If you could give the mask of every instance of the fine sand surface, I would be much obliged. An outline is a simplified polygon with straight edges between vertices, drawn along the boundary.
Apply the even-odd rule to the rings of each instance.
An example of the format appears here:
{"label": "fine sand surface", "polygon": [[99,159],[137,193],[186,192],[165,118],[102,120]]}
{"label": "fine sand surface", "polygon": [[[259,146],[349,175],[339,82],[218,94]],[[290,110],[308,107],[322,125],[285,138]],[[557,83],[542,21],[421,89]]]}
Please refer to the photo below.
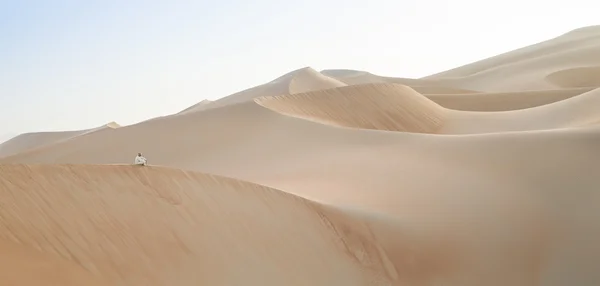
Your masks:
{"label": "fine sand surface", "polygon": [[[155,118],[129,126],[112,125],[83,131],[28,133],[0,145],[0,247],[2,254],[0,273],[1,285],[420,285],[499,285],[600,285],[600,220],[600,162],[600,27],[586,27],[537,44],[420,79],[380,76],[366,71],[301,68],[264,84],[213,101],[204,100],[176,114]],[[150,166],[138,167],[130,165],[138,151],[147,156]]]}

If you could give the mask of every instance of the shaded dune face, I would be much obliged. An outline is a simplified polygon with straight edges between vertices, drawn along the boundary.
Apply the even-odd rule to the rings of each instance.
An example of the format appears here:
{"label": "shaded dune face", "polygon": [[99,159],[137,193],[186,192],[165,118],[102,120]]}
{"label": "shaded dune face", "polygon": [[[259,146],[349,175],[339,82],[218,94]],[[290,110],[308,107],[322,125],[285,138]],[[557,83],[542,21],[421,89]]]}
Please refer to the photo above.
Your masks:
{"label": "shaded dune face", "polygon": [[366,84],[322,90],[314,92],[285,96],[262,98],[256,99],[257,103],[272,110],[283,114],[345,127],[419,133],[436,133],[443,123],[443,108],[406,86],[394,84]]}

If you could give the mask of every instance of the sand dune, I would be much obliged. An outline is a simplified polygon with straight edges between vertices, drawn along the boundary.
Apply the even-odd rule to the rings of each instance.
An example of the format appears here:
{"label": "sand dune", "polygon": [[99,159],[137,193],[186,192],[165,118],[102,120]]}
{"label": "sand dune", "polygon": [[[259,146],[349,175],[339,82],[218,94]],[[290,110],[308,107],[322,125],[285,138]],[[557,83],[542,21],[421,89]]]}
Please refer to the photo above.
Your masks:
{"label": "sand dune", "polygon": [[476,91],[470,90],[449,86],[444,86],[437,81],[433,81],[422,79],[401,78],[380,76],[365,71],[345,70],[325,70],[320,72],[323,74],[339,80],[349,85],[357,85],[371,83],[396,83],[406,85],[412,88],[422,94],[457,94],[476,93]]}
{"label": "sand dune", "polygon": [[213,101],[207,100],[202,100],[202,101],[181,111],[177,114],[185,114],[183,113],[198,111],[203,110]]}
{"label": "sand dune", "polygon": [[194,110],[202,110],[221,107],[229,105],[251,101],[255,98],[267,95],[274,96],[286,94],[291,94],[321,89],[326,88],[344,86],[344,83],[332,78],[326,76],[309,67],[305,67],[286,74],[265,84],[241,91],[236,93],[211,102],[203,101],[181,112],[188,112]]}
{"label": "sand dune", "polygon": [[454,112],[451,124],[446,125],[450,127],[444,132],[453,133],[480,133],[555,129],[586,126],[600,122],[600,111],[596,107],[600,102],[600,88],[598,88],[577,96],[557,102],[528,109],[503,112],[489,112],[485,113],[477,112]]}
{"label": "sand dune", "polygon": [[[234,180],[156,167],[138,168],[127,166],[7,166],[2,168],[2,186],[17,185],[2,196],[4,205],[16,205],[20,211],[4,208],[2,218],[30,212],[28,225],[34,226],[51,217],[69,233],[54,235],[48,227],[25,228],[21,235],[14,235],[20,243],[57,256],[61,259],[78,261],[95,275],[132,285],[192,285],[199,282],[220,284],[261,283],[282,283],[286,277],[305,277],[297,284],[326,285],[345,283],[352,285],[426,285],[440,280],[452,285],[481,285],[581,283],[591,285],[600,280],[594,266],[600,257],[595,249],[595,240],[600,237],[599,225],[591,223],[598,214],[599,197],[593,194],[599,179],[593,173],[580,171],[572,166],[588,168],[595,164],[596,145],[600,139],[598,130],[493,136],[476,138],[450,137],[419,141],[420,148],[397,148],[403,145],[391,146],[375,153],[363,153],[372,159],[347,156],[333,172],[324,173],[313,167],[313,172],[332,183],[327,192],[315,185],[316,178],[290,171],[287,176],[274,175],[273,179],[289,179],[279,184],[296,185],[295,191],[300,192],[302,184],[322,199],[353,208],[331,209],[277,192]],[[71,254],[51,249],[51,239],[36,242],[46,235],[75,242],[65,243]],[[335,243],[336,235],[343,235],[342,240],[364,261],[362,265]],[[576,143],[580,147],[576,155],[566,160],[561,150]],[[3,219],[1,226],[9,225],[13,234],[23,220]],[[445,169],[443,163],[463,160],[452,170]],[[323,216],[337,227],[336,233],[322,223]],[[89,240],[88,244],[105,246],[92,249],[76,242]],[[56,214],[79,218],[75,221],[57,218]],[[519,173],[523,181],[505,182]],[[371,275],[380,278],[381,284],[370,283]],[[545,148],[532,148],[543,142],[553,142]],[[342,189],[344,196],[335,196],[329,192]],[[43,200],[59,200],[48,204],[39,204]],[[239,277],[240,281],[225,281],[229,277]],[[68,208],[61,205],[86,206],[81,208]],[[211,231],[189,231],[195,227]],[[130,228],[126,233],[116,227]],[[92,223],[100,228],[84,227]],[[64,211],[52,212],[53,206]],[[145,264],[136,263],[143,256]],[[114,265],[131,265],[122,269]],[[522,161],[525,153],[530,161]],[[573,243],[583,236],[586,240]]]}
{"label": "sand dune", "polygon": [[444,110],[433,102],[406,86],[390,84],[368,84],[329,89],[303,94],[261,98],[256,100],[261,105],[282,113],[339,126],[370,129],[422,133],[436,133],[441,127],[444,120]]}
{"label": "sand dune", "polygon": [[[343,225],[341,219],[329,220],[326,211],[316,204],[261,186],[225,178],[155,167],[141,168],[130,166],[17,166],[1,166],[0,187],[2,205],[0,227],[0,238],[48,254],[46,258],[58,265],[64,261],[73,261],[83,266],[90,275],[105,278],[112,285],[240,285],[244,284],[295,285],[390,285],[385,265],[387,261],[385,255],[369,237],[362,237],[351,230],[351,225]],[[30,273],[22,280],[13,280],[19,284],[43,271],[25,265],[18,268],[30,268]],[[12,251],[20,260],[24,257]],[[34,255],[31,262],[38,261]]]}
{"label": "sand dune", "polygon": [[358,85],[325,90],[309,93],[256,99],[258,103],[279,113],[336,126],[356,128],[419,133],[448,134],[464,134],[525,131],[584,126],[600,121],[600,112],[596,107],[600,100],[600,89],[595,90],[561,101],[528,109],[502,112],[476,112],[460,111],[443,108],[410,88],[396,84],[372,84],[368,85]]}
{"label": "sand dune", "polygon": [[37,132],[21,134],[1,144],[0,145],[0,158],[3,157],[16,154],[50,144],[59,142],[79,136],[107,128],[117,128],[121,127],[115,122],[111,122],[102,126],[95,128],[83,130],[71,131],[45,132]]}
{"label": "sand dune", "polygon": [[16,243],[7,241],[0,241],[0,250],[3,254],[0,258],[0,281],[2,281],[2,285],[38,285],[61,286],[76,286],[81,285],[104,286],[112,285],[103,279],[93,275],[88,272],[76,262],[67,260],[35,250],[20,243]]}
{"label": "sand dune", "polygon": [[546,78],[549,82],[562,88],[593,87],[600,87],[600,66],[593,66],[589,67],[580,67],[562,70],[549,74]]}
{"label": "sand dune", "polygon": [[[4,250],[0,280],[15,285],[349,285],[373,286],[430,285],[482,286],[509,285],[599,285],[600,239],[599,177],[595,174],[600,156],[600,88],[597,73],[600,62],[600,27],[585,27],[544,42],[419,79],[379,76],[366,71],[297,69],[267,83],[212,101],[205,100],[180,112],[123,127],[113,126],[63,133],[37,133],[20,135],[0,146],[0,250]],[[150,167],[129,166],[137,152],[145,153]]]}
{"label": "sand dune", "polygon": [[307,92],[336,87],[346,86],[346,84],[340,81],[326,76],[322,74],[311,68],[307,68],[299,70],[295,73],[293,78],[290,81],[288,94],[294,94]]}
{"label": "sand dune", "polygon": [[565,89],[558,89],[514,92],[494,93],[480,93],[458,94],[430,94],[426,96],[436,103],[446,108],[467,111],[505,111],[523,109],[539,106],[556,102],[576,96],[595,89],[596,88],[569,88]]}
{"label": "sand dune", "polygon": [[[428,80],[436,80],[443,84],[481,91],[492,92],[520,91],[529,90],[559,88],[564,86],[571,87],[581,87],[584,83],[586,88],[592,85],[597,87],[598,82],[592,74],[585,72],[591,67],[600,66],[600,26],[596,27],[589,27],[583,30],[576,30],[546,41],[446,71],[422,78]],[[565,84],[559,80],[557,85],[558,78],[569,81]],[[573,77],[583,77],[583,79],[573,79]],[[558,72],[558,75],[551,75]]]}

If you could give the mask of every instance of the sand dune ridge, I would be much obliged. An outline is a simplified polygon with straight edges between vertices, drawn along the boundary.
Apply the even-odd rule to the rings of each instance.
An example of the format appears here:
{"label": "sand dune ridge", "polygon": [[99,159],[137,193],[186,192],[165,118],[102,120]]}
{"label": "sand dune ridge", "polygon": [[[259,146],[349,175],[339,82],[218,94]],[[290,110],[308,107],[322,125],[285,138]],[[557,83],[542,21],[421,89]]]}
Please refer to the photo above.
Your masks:
{"label": "sand dune ridge", "polygon": [[348,127],[396,131],[403,131],[419,133],[435,133],[440,127],[443,121],[443,108],[406,86],[386,83],[387,84],[368,84],[322,90],[316,92],[275,97],[263,97],[256,100],[257,103],[278,112],[307,119],[314,119],[331,124]]}

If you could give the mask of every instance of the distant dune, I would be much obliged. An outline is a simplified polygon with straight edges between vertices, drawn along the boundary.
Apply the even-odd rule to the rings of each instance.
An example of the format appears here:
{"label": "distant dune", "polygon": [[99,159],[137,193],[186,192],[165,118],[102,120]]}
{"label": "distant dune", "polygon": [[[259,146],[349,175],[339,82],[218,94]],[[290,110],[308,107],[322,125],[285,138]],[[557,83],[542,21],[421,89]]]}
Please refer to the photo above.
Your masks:
{"label": "distant dune", "polygon": [[600,86],[600,65],[598,66],[584,67],[580,67],[562,70],[549,74],[546,78],[549,82],[561,88],[596,87]]}
{"label": "distant dune", "polygon": [[589,87],[595,82],[593,73],[587,73],[588,70],[592,72],[598,69],[588,67],[600,66],[600,25],[580,30],[573,31],[552,39],[463,66],[429,76],[422,79],[437,81],[442,84],[489,92],[526,91],[567,87]]}
{"label": "distant dune", "polygon": [[262,96],[273,96],[303,92],[326,88],[344,86],[344,83],[332,78],[326,76],[309,67],[305,67],[291,72],[269,82],[222,98],[211,102],[203,101],[183,111],[198,110],[202,110],[210,108],[214,108],[251,101],[255,98]]}
{"label": "distant dune", "polygon": [[[596,247],[600,238],[600,177],[595,173],[600,155],[600,26],[581,28],[533,45],[417,79],[376,75],[367,71],[303,67],[265,83],[216,100],[203,100],[177,113],[122,127],[115,123],[79,131],[26,133],[0,144],[0,278],[1,285],[172,285],[316,285],[396,286],[413,285],[485,286],[524,285],[600,285],[600,248]],[[147,157],[149,166],[131,166],[138,152]]]}
{"label": "distant dune", "polygon": [[185,114],[183,113],[198,111],[203,110],[213,101],[207,100],[202,100],[202,101],[196,104],[185,109],[178,113],[179,114]]}
{"label": "distant dune", "polygon": [[102,126],[95,128],[83,130],[71,131],[45,132],[37,132],[21,134],[1,144],[0,145],[0,158],[37,148],[42,146],[70,139],[81,135],[86,134],[107,128],[117,128],[121,127],[115,122],[111,122]]}
{"label": "distant dune", "polygon": [[422,94],[457,94],[474,93],[477,91],[470,90],[449,86],[445,86],[436,81],[432,81],[421,79],[399,78],[379,76],[364,71],[344,70],[325,70],[320,73],[335,78],[349,85],[355,85],[371,83],[396,83],[406,85]]}

